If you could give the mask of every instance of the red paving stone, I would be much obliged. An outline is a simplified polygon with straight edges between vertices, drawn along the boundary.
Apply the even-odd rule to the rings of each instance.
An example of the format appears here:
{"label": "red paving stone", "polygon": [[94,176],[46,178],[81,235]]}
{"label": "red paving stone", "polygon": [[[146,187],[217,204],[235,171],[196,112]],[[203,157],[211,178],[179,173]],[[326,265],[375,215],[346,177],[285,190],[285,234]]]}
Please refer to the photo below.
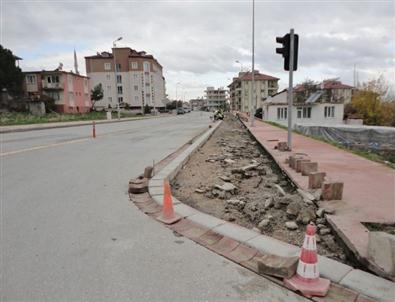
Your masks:
{"label": "red paving stone", "polygon": [[239,242],[234,240],[227,237],[223,237],[222,239],[215,244],[207,247],[208,248],[212,250],[221,255],[225,255],[232,251],[234,249],[239,245]]}
{"label": "red paving stone", "polygon": [[376,302],[378,301],[374,299],[361,294],[356,298],[358,299],[354,302]]}
{"label": "red paving stone", "polygon": [[[330,201],[320,202],[324,206],[329,205],[337,211],[333,217],[333,221],[337,228],[361,256],[366,258],[367,254],[368,234],[367,229],[359,222],[370,222],[395,223],[395,171],[379,163],[374,162],[320,141],[293,133],[293,148],[292,153],[306,153],[312,161],[318,162],[320,172],[327,172],[327,180],[344,182],[343,201]],[[272,140],[287,141],[287,131],[257,120],[254,127],[249,127],[249,123],[245,123],[249,130],[273,157],[281,167],[300,188],[308,190],[308,177],[295,172],[284,162],[292,152],[281,152],[274,149],[277,143]]]}
{"label": "red paving stone", "polygon": [[237,263],[245,262],[252,259],[257,253],[257,250],[253,248],[241,244],[231,251],[232,252],[227,253],[227,257]]}
{"label": "red paving stone", "polygon": [[357,292],[333,283],[331,283],[329,290],[326,296],[324,297],[313,297],[313,300],[317,302],[355,302],[357,298],[358,294]]}
{"label": "red paving stone", "polygon": [[216,243],[221,240],[224,236],[214,232],[211,230],[209,230],[200,237],[196,239],[196,241],[204,246],[207,246],[212,245]]}

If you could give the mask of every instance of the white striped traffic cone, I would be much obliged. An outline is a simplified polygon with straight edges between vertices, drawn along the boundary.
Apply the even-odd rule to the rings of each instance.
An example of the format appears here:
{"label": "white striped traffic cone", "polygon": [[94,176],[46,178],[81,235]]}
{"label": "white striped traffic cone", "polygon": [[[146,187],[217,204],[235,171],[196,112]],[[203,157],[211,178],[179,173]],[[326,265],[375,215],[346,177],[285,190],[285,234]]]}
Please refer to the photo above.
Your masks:
{"label": "white striped traffic cone", "polygon": [[284,285],[289,288],[295,291],[299,291],[306,296],[325,296],[329,290],[330,280],[321,278],[319,276],[319,272],[317,263],[318,259],[316,247],[316,240],[315,236],[316,232],[316,228],[314,224],[309,224],[307,227],[303,245],[301,251],[298,265],[296,275],[289,279],[284,279]]}

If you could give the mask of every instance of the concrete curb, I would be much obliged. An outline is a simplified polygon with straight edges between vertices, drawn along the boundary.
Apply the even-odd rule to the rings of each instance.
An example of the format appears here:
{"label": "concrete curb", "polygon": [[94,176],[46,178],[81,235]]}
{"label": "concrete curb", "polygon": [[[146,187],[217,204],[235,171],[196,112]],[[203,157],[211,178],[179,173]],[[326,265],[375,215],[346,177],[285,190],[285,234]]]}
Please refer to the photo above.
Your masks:
{"label": "concrete curb", "polygon": [[[64,122],[59,122],[44,124],[36,124],[20,125],[4,126],[0,127],[0,133],[7,133],[22,132],[38,130],[42,130],[60,128],[65,128],[82,126],[91,125],[94,120],[86,121]],[[128,118],[124,118],[120,120],[99,120],[95,121],[96,125],[101,124],[107,124],[124,122],[141,120],[155,118],[159,118],[166,117],[166,115],[161,116],[152,116],[146,117]]]}
{"label": "concrete curb", "polygon": [[[185,204],[173,197],[175,212],[193,222],[215,233],[220,234],[249,247],[254,248],[259,252],[267,253],[279,256],[292,256],[299,255],[300,248],[295,246],[261,234],[254,231],[203,213]],[[391,301],[395,295],[395,283],[368,273],[353,268],[340,262],[334,260],[320,255],[318,260],[321,276],[330,279],[331,281],[378,300],[379,301]],[[163,179],[173,180],[177,174],[184,166],[187,162],[190,156],[204,144],[211,136],[221,123],[217,123],[167,165],[156,175],[149,182],[149,192],[154,200],[158,205],[162,205],[163,201]]]}

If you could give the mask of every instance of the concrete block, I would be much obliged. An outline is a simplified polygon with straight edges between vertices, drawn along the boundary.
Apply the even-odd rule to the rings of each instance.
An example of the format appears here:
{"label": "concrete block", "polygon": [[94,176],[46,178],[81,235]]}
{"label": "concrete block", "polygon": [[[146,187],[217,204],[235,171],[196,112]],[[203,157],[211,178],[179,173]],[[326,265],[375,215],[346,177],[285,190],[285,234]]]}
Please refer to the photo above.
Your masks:
{"label": "concrete block", "polygon": [[146,178],[150,179],[153,175],[153,167],[149,166],[147,166],[144,171],[144,178]]}
{"label": "concrete block", "polygon": [[322,185],[322,199],[325,200],[341,200],[342,198],[343,190],[343,186],[344,186],[342,182],[329,182],[325,181]]}
{"label": "concrete block", "polygon": [[388,274],[393,277],[395,277],[395,236],[388,233],[382,232],[369,232],[368,251],[368,259],[372,261],[381,268]]}
{"label": "concrete block", "polygon": [[299,159],[307,158],[301,155],[291,155],[289,158],[289,166],[294,169],[296,169],[296,160]]}
{"label": "concrete block", "polygon": [[156,195],[152,196],[152,199],[159,205],[163,205],[163,196],[165,195],[161,194],[163,195]]}
{"label": "concrete block", "polygon": [[392,302],[395,295],[395,283],[390,281],[360,270],[355,269],[350,272],[340,281],[340,285],[347,287],[365,295],[384,302]]}
{"label": "concrete block", "polygon": [[150,187],[149,189],[149,193],[151,196],[158,195],[163,195],[163,187]]}
{"label": "concrete block", "polygon": [[226,223],[213,228],[212,230],[220,234],[242,243],[248,241],[248,240],[258,236],[260,235],[253,231],[243,227],[230,223]]}
{"label": "concrete block", "polygon": [[312,172],[307,176],[309,177],[308,182],[308,188],[311,189],[317,189],[321,188],[323,183],[325,179],[326,173],[324,172]]}
{"label": "concrete block", "polygon": [[326,257],[322,256],[318,256],[318,267],[320,274],[321,277],[329,279],[333,282],[338,283],[351,271],[354,269],[352,267],[342,263]]}
{"label": "concrete block", "polygon": [[[173,202],[174,206],[174,211],[181,216],[185,218],[200,213],[199,211],[189,206],[182,203],[178,203],[174,204]],[[174,202],[174,197],[173,200]]]}
{"label": "concrete block", "polygon": [[245,242],[250,246],[255,248],[265,254],[270,254],[282,257],[291,257],[298,256],[300,249],[295,246],[265,235],[258,235]]}
{"label": "concrete block", "polygon": [[301,165],[301,172],[303,176],[306,176],[313,172],[317,172],[318,170],[318,163],[314,162],[303,162],[299,165]]}
{"label": "concrete block", "polygon": [[187,218],[190,220],[209,229],[211,229],[215,227],[223,224],[226,223],[225,221],[217,218],[213,216],[209,215],[200,212],[195,215],[193,215]]}
{"label": "concrete block", "polygon": [[295,170],[296,172],[300,173],[301,171],[301,167],[302,163],[306,163],[311,161],[309,159],[305,159],[305,158],[303,159],[296,159]]}
{"label": "concrete block", "polygon": [[257,259],[258,265],[258,273],[261,274],[270,275],[283,278],[288,278],[292,277],[295,273],[297,268],[299,257],[283,257],[267,254],[265,254]]}

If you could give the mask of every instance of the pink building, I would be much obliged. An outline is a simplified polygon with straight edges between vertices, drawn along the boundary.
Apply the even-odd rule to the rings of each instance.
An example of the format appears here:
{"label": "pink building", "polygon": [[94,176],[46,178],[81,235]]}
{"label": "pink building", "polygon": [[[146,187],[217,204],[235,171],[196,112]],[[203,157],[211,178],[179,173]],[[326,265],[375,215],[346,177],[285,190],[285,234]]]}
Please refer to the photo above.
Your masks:
{"label": "pink building", "polygon": [[90,92],[88,77],[71,72],[67,72],[56,68],[54,71],[40,71],[24,72],[25,77],[24,84],[24,90],[25,96],[34,99],[40,99],[42,95],[49,96],[55,100],[56,110],[57,112],[68,113],[88,112],[91,107]]}

